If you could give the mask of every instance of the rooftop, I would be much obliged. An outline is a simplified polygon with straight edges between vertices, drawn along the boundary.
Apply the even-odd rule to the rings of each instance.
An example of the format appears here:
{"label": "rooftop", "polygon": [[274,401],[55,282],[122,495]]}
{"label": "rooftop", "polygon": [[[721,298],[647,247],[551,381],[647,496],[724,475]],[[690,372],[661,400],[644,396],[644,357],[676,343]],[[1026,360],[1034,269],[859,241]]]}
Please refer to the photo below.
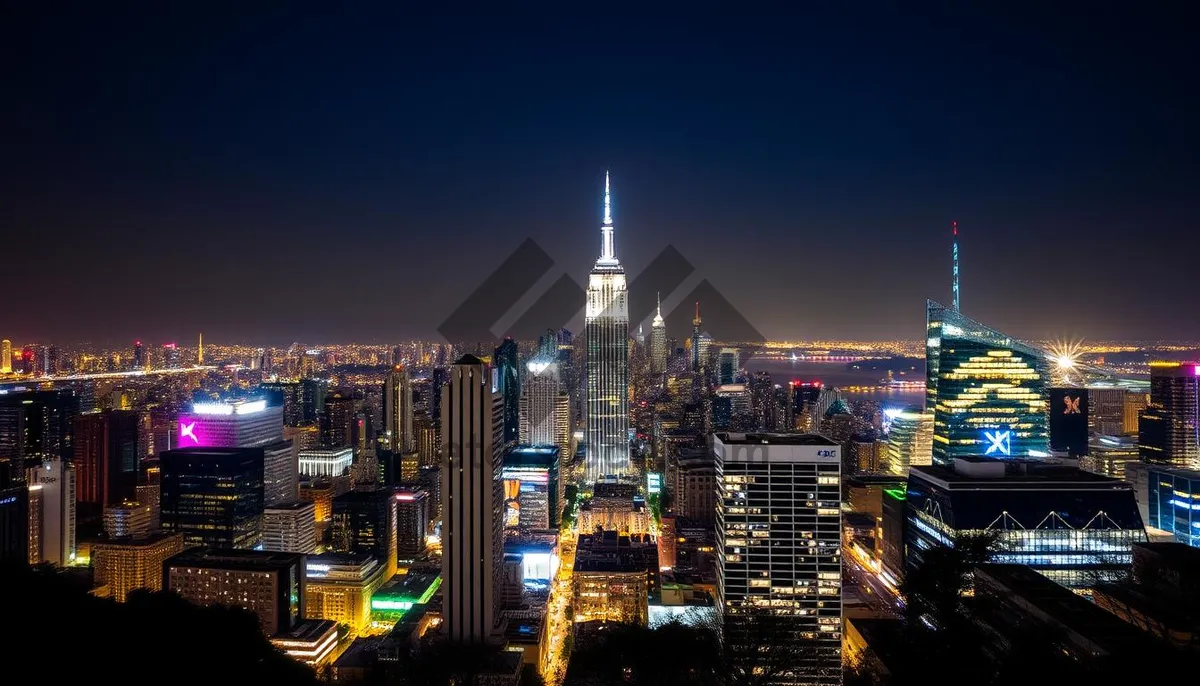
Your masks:
{"label": "rooftop", "polygon": [[977,457],[973,458],[957,458],[955,467],[936,465],[913,466],[910,471],[910,477],[915,474],[927,480],[949,487],[958,487],[1011,489],[1048,490],[1070,485],[1072,489],[1119,490],[1128,490],[1132,487],[1121,480],[1081,470],[1077,467],[1031,461],[999,460]]}
{"label": "rooftop", "polygon": [[991,589],[994,595],[1005,599],[1021,601],[1087,642],[1095,645],[1108,653],[1136,654],[1154,646],[1152,641],[1142,631],[1026,566],[1010,564],[987,564],[977,566],[975,574],[977,590]]}
{"label": "rooftop", "polygon": [[293,502],[280,503],[264,507],[264,511],[278,510],[279,511],[299,511],[307,509],[313,509],[315,506],[312,501],[291,501]]}
{"label": "rooftop", "polygon": [[305,556],[301,554],[280,552],[234,549],[214,549],[194,548],[178,554],[168,559],[167,564],[173,567],[185,566],[245,568],[274,568],[297,564],[303,564]]}
{"label": "rooftop", "polygon": [[332,629],[336,629],[337,624],[334,620],[312,619],[307,619],[301,621],[290,630],[275,634],[272,638],[277,639],[287,639],[299,641],[314,641],[324,636]]}
{"label": "rooftop", "polygon": [[727,445],[738,444],[767,445],[832,446],[840,445],[832,440],[816,434],[749,433],[718,432],[714,435],[723,443]]}

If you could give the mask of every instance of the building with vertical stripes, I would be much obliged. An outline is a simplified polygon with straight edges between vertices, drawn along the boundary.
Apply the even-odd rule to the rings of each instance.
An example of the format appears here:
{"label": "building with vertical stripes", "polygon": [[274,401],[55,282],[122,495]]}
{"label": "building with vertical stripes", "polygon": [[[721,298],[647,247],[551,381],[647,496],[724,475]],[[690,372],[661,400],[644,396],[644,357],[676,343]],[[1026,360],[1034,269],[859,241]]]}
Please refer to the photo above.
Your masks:
{"label": "building with vertical stripes", "polygon": [[503,490],[501,474],[503,444],[503,400],[493,383],[493,376],[485,364],[474,356],[465,355],[451,367],[449,383],[442,388],[442,516],[443,623],[446,637],[455,643],[482,643],[488,641],[496,626],[500,608],[498,589],[503,558],[502,510]]}

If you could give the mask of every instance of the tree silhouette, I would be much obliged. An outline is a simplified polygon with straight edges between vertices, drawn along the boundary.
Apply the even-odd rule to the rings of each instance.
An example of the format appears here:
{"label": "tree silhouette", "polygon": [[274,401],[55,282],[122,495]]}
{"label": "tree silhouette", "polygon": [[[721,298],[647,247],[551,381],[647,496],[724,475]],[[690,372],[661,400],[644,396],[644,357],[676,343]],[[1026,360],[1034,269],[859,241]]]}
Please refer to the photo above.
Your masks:
{"label": "tree silhouette", "polygon": [[125,604],[92,596],[68,575],[46,568],[30,568],[24,565],[0,567],[0,585],[16,600],[19,629],[5,643],[6,654],[17,656],[47,655],[48,642],[60,642],[76,626],[76,633],[70,638],[70,664],[87,671],[90,677],[108,681],[130,678],[134,672],[159,681],[186,683],[231,681],[304,686],[318,683],[313,671],[274,648],[260,629],[257,616],[242,609],[197,606],[170,592],[133,591]]}

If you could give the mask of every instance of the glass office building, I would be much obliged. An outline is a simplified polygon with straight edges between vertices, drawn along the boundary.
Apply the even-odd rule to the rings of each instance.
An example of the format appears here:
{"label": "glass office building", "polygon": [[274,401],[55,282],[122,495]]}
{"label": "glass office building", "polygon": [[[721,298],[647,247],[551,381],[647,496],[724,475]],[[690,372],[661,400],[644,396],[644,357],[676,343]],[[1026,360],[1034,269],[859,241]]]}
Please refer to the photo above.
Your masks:
{"label": "glass office building", "polygon": [[925,411],[933,415],[934,425],[932,456],[934,464],[951,465],[956,457],[980,457],[999,460],[1046,457],[1049,449],[1047,390],[1047,363],[1043,353],[1006,335],[988,328],[934,301],[929,301],[927,308],[927,378]]}
{"label": "glass office building", "polygon": [[1173,534],[1177,541],[1193,547],[1200,547],[1200,471],[1152,465],[1147,465],[1143,468],[1146,473],[1145,500],[1148,525]]}
{"label": "glass office building", "polygon": [[1065,587],[1084,588],[1127,569],[1132,562],[1132,544],[1148,540],[1131,484],[1069,467],[1033,462],[959,458],[952,467],[935,465],[910,469],[905,504],[905,568],[912,569],[921,563],[926,551],[942,545],[952,546],[959,536],[994,532],[999,540],[994,562],[1026,565]]}

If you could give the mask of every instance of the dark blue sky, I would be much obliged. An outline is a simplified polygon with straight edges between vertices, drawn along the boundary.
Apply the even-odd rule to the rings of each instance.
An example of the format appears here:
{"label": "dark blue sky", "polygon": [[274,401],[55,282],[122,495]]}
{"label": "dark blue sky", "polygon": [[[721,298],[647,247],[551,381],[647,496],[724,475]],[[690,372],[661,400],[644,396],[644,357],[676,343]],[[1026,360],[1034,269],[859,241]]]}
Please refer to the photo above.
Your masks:
{"label": "dark blue sky", "polygon": [[85,2],[72,11],[27,2],[1,29],[10,67],[1,131],[0,211],[7,299],[0,335],[17,340],[191,339],[201,329],[211,341],[382,340],[428,335],[525,237],[533,237],[558,263],[539,289],[565,270],[583,281],[598,251],[603,170],[612,169],[618,253],[633,275],[670,243],[706,277],[768,337],[921,337],[925,297],[949,298],[949,221],[962,227],[963,311],[1019,336],[1200,337],[1194,304],[1200,211],[1199,51],[1182,8],[1117,12],[1102,5],[1054,11],[1036,4],[954,9],[793,10],[791,14],[679,12],[649,18],[596,6],[585,15],[516,14],[458,19],[284,2],[269,10],[136,10]]}

